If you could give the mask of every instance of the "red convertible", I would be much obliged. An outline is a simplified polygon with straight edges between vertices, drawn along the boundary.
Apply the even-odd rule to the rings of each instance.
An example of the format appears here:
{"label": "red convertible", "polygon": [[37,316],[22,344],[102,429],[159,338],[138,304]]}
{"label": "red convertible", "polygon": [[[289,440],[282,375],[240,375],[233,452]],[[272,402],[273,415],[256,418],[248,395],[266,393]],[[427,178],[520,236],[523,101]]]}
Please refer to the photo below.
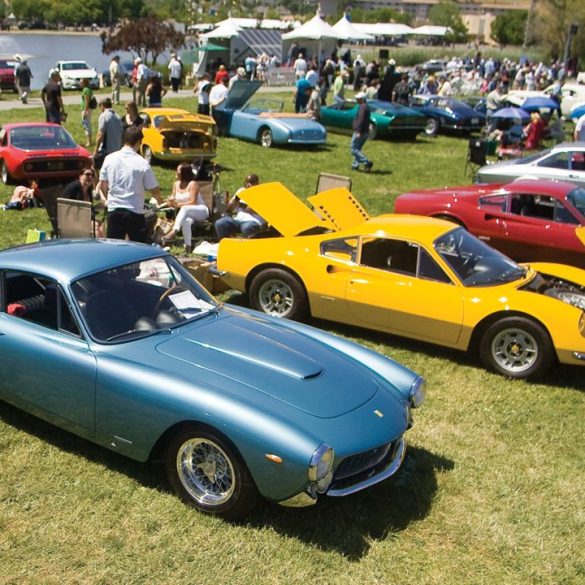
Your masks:
{"label": "red convertible", "polygon": [[519,261],[551,261],[585,268],[585,189],[570,183],[543,180],[520,179],[506,184],[477,185],[411,192],[399,196],[395,203],[395,212],[432,216],[447,219],[465,227],[472,233],[507,255]]}
{"label": "red convertible", "polygon": [[30,180],[72,178],[78,176],[81,170],[91,164],[89,151],[78,145],[66,129],[59,125],[50,123],[15,123],[4,125],[0,130],[0,177],[3,183],[7,184],[14,180],[23,181]]}

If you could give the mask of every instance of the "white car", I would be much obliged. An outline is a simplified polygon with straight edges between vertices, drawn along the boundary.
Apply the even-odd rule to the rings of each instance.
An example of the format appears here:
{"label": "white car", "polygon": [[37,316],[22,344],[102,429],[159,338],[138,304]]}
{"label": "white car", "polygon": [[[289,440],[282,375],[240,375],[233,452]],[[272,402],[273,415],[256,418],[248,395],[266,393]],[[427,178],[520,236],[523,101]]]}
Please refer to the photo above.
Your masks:
{"label": "white car", "polygon": [[58,61],[51,71],[58,71],[61,77],[61,84],[63,89],[81,89],[81,79],[89,79],[89,86],[93,89],[99,89],[99,80],[97,71],[91,67],[84,61]]}
{"label": "white car", "polygon": [[477,183],[505,183],[521,177],[541,179],[559,180],[573,183],[581,187],[585,187],[585,142],[572,142],[557,145],[549,149],[539,152],[527,157],[504,161],[488,165],[480,168],[477,174]]}

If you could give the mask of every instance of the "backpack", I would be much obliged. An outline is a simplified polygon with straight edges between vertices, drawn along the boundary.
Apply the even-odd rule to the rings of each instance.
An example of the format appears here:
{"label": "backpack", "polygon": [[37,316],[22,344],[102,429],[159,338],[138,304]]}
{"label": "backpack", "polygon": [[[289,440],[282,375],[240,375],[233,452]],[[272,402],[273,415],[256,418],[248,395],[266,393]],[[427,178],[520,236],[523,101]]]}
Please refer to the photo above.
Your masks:
{"label": "backpack", "polygon": [[92,95],[90,98],[89,103],[89,109],[96,109],[98,105],[98,103],[96,97]]}

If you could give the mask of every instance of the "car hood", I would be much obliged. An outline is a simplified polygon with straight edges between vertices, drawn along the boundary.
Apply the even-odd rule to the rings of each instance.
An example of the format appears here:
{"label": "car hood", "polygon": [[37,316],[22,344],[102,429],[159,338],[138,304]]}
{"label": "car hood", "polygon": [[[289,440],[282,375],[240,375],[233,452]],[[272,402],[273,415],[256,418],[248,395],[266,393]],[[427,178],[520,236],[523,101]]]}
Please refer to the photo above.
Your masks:
{"label": "car hood", "polygon": [[310,120],[305,117],[296,116],[292,115],[289,117],[283,114],[279,114],[275,116],[268,114],[260,114],[259,118],[263,120],[271,120],[276,125],[282,126],[292,131],[309,130],[319,130],[324,131],[323,126],[316,121]]}
{"label": "car hood", "polygon": [[576,234],[579,240],[585,245],[585,226],[581,226],[576,228]]}
{"label": "car hood", "polygon": [[97,75],[97,71],[93,70],[81,69],[79,70],[70,70],[62,71],[61,74],[63,77],[67,77],[84,78],[93,79]]}
{"label": "car hood", "polygon": [[377,100],[367,100],[367,102],[370,107],[372,112],[391,117],[405,116],[416,117],[423,119],[427,118],[420,112],[404,105]]}
{"label": "car hood", "polygon": [[279,401],[313,416],[327,419],[340,416],[358,408],[373,397],[378,389],[376,382],[361,365],[322,343],[260,317],[239,314],[235,315],[226,310],[218,318],[206,323],[198,323],[157,346],[157,351],[177,362],[170,369],[179,375],[193,376],[193,368],[205,370],[208,376],[218,376],[217,386],[221,387],[224,378],[241,385],[242,400],[249,392],[251,400],[262,401],[267,408],[278,410],[273,401]]}
{"label": "car hood", "polygon": [[329,224],[322,220],[291,192],[279,182],[271,182],[258,185],[247,189],[239,194],[240,198],[280,233],[284,236],[295,236],[315,228],[328,228]]}
{"label": "car hood", "polygon": [[251,97],[256,93],[263,83],[262,81],[256,80],[249,81],[245,80],[236,80],[229,90],[226,103],[226,109],[241,109]]}
{"label": "car hood", "polygon": [[326,190],[307,198],[317,213],[329,225],[330,229],[337,231],[352,228],[368,220],[369,216],[367,212],[347,188],[342,187]]}

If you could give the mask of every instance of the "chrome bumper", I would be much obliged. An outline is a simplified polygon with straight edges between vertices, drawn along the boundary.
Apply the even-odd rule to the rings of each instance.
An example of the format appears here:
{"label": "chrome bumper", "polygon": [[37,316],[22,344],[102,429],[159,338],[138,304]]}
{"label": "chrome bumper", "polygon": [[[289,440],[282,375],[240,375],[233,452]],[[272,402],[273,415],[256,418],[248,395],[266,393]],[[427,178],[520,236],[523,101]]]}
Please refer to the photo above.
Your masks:
{"label": "chrome bumper", "polygon": [[574,351],[572,355],[574,356],[572,357],[580,361],[585,361],[585,354],[584,352],[580,352]]}
{"label": "chrome bumper", "polygon": [[[349,495],[368,488],[389,478],[395,474],[401,466],[406,454],[406,442],[404,438],[401,438],[395,450],[394,456],[385,468],[375,475],[348,487],[339,489],[329,489],[324,495],[335,497],[341,497]],[[313,505],[317,502],[317,494],[313,495],[304,491],[286,500],[277,503],[285,507],[305,507]]]}
{"label": "chrome bumper", "polygon": [[386,468],[385,468],[377,474],[359,483],[340,489],[330,489],[326,494],[333,497],[340,497],[349,495],[368,488],[387,479],[396,473],[402,464],[406,453],[406,442],[404,438],[401,438],[396,448],[394,456]]}

